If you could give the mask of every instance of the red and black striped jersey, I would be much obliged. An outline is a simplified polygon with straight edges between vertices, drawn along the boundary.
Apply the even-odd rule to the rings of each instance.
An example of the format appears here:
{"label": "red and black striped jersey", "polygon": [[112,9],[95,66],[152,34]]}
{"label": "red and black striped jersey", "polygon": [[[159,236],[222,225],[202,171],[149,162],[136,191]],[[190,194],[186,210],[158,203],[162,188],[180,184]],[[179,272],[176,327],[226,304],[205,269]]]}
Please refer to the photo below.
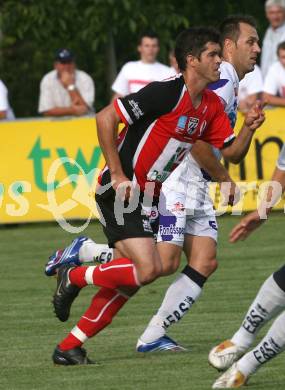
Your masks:
{"label": "red and black striped jersey", "polygon": [[[126,126],[119,138],[118,148],[123,170],[127,177],[139,185],[142,192],[147,182],[155,182],[155,195],[159,195],[161,184],[180,163],[189,151],[196,140],[201,139],[220,149],[230,144],[235,137],[228,118],[220,101],[216,94],[208,89],[203,91],[201,103],[198,107],[194,108],[182,75],[160,82],[151,83],[139,91],[122,98],[118,98],[114,103],[117,112]],[[99,181],[103,185],[110,182],[110,175],[107,165],[101,173]]]}

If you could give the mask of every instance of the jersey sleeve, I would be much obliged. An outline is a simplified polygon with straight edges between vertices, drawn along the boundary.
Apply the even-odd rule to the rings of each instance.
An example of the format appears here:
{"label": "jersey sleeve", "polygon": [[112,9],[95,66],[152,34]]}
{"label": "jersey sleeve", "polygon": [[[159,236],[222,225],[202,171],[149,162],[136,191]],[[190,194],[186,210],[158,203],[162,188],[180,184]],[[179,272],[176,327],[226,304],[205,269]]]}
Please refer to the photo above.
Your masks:
{"label": "jersey sleeve", "polygon": [[209,124],[204,133],[200,137],[203,141],[207,142],[217,148],[222,149],[230,145],[235,139],[235,135],[232,128],[227,114],[224,112],[222,104],[218,100],[216,103],[216,108],[217,109],[213,108],[215,111],[211,120]]}
{"label": "jersey sleeve", "polygon": [[220,97],[220,99],[224,106],[225,107],[228,105],[234,94],[234,90],[232,84],[229,80],[230,79],[222,78],[216,82],[208,85],[208,89],[209,89],[216,93],[216,95]]}
{"label": "jersey sleeve", "polygon": [[277,95],[278,93],[278,81],[277,79],[278,75],[274,66],[274,65],[270,67],[265,78],[264,82],[263,91],[266,93],[273,95]]}
{"label": "jersey sleeve", "polygon": [[147,119],[156,119],[162,115],[171,111],[176,103],[176,97],[172,93],[172,89],[168,87],[166,82],[152,82],[137,92],[115,100],[114,103],[115,108],[122,121],[127,125],[131,125],[137,122],[146,120]]}

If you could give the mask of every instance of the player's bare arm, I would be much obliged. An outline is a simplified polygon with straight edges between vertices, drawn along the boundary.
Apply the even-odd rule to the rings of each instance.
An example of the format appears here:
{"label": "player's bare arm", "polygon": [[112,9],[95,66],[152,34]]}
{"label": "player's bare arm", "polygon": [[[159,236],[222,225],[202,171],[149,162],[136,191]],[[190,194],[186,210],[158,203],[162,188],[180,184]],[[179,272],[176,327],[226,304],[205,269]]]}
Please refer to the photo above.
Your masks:
{"label": "player's bare arm", "polygon": [[216,157],[213,152],[211,145],[203,141],[199,140],[192,146],[191,152],[192,155],[198,163],[200,167],[204,169],[211,177],[215,181],[219,182],[219,183],[232,181],[231,177],[226,169]]}
{"label": "player's bare arm", "polygon": [[[232,243],[236,242],[240,240],[245,240],[249,235],[266,221],[272,209],[274,204],[279,200],[280,193],[274,192],[272,185],[268,191],[265,198],[261,203],[258,209],[252,212],[247,215],[234,227],[230,233],[229,239]],[[282,193],[284,193],[285,185],[285,171],[276,168],[274,173],[271,179],[272,182],[279,183],[282,188]],[[268,203],[269,204],[273,205],[268,207]]]}
{"label": "player's bare arm", "polygon": [[263,123],[265,119],[265,114],[263,110],[263,105],[259,100],[246,115],[244,121],[243,125],[238,135],[232,144],[226,148],[222,149],[222,153],[224,158],[228,161],[237,164],[245,157],[249,149],[251,142],[253,136],[256,129],[260,127]]}
{"label": "player's bare arm", "polygon": [[192,146],[191,153],[201,168],[203,168],[211,177],[215,181],[221,184],[226,183],[228,186],[222,185],[221,190],[225,199],[225,205],[233,205],[237,203],[239,199],[239,190],[237,186],[232,179],[226,169],[217,158],[214,154],[211,145],[203,141],[199,140]]}

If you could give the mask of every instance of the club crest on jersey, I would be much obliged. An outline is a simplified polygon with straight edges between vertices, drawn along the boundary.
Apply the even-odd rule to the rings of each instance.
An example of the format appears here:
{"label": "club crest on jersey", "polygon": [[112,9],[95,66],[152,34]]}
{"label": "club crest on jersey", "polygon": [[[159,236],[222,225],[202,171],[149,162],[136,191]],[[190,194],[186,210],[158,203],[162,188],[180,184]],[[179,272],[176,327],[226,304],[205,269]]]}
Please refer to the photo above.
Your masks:
{"label": "club crest on jersey", "polygon": [[190,117],[189,120],[187,128],[187,133],[190,135],[192,135],[196,130],[199,123],[199,119],[194,117]]}
{"label": "club crest on jersey", "polygon": [[178,122],[175,130],[178,134],[179,133],[183,134],[185,130],[187,121],[187,116],[180,116],[178,120]]}

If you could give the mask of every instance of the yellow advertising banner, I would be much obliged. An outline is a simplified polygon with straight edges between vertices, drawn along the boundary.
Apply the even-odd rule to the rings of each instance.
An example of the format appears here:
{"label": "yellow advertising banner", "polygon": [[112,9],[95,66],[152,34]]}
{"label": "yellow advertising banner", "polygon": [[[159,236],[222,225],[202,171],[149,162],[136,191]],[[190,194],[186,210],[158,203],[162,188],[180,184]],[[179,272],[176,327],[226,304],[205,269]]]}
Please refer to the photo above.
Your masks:
{"label": "yellow advertising banner", "polygon": [[[230,211],[234,213],[238,213],[242,211],[247,211],[256,209],[261,195],[262,195],[262,189],[266,190],[266,185],[270,180],[274,171],[279,154],[285,140],[285,109],[276,109],[266,110],[266,119],[262,127],[257,130],[254,136],[248,153],[244,161],[237,165],[231,164],[226,165],[233,180],[240,185],[243,195],[240,202]],[[241,127],[244,119],[243,115],[239,113],[235,129],[236,134]],[[284,209],[284,195],[283,198],[275,207],[275,209]],[[217,204],[217,197],[218,191],[216,191],[216,207],[219,208]]]}
{"label": "yellow advertising banner", "polygon": [[[97,179],[98,173],[104,162],[97,138],[95,118],[84,118],[79,119],[54,120],[46,119],[6,122],[0,124],[1,137],[0,156],[0,223],[11,223],[79,219],[87,220],[97,216],[94,199],[95,184]],[[232,177],[236,182],[240,182],[250,190],[244,195],[244,199],[233,210],[250,210],[256,208],[259,184],[264,181],[270,180],[280,150],[285,139],[285,108],[275,110],[267,110],[265,123],[255,134],[250,150],[244,162],[236,166],[231,164],[228,167]],[[243,119],[239,114],[236,130],[241,127]],[[282,209],[284,203],[280,202],[277,207]]]}
{"label": "yellow advertising banner", "polygon": [[83,119],[53,120],[44,120],[5,122],[0,124],[1,137],[0,156],[1,165],[0,176],[0,223],[11,223],[68,219],[87,219],[92,217],[96,214],[94,198],[94,190],[99,168],[103,166],[104,162],[97,138],[95,118],[85,118]]}

